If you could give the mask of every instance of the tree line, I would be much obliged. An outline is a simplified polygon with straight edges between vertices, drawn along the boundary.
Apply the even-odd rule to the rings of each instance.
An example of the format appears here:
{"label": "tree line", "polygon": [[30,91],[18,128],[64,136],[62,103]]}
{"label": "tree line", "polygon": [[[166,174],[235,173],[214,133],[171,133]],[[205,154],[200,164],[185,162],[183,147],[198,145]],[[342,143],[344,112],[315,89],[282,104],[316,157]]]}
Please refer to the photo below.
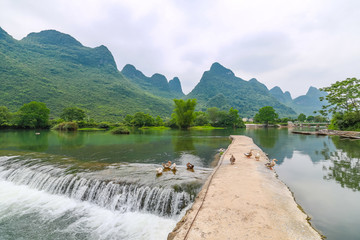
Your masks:
{"label": "tree line", "polygon": [[155,126],[160,127],[165,126],[165,127],[186,129],[192,126],[204,126],[240,128],[245,126],[237,110],[232,108],[228,111],[219,110],[218,108],[210,108],[205,112],[195,111],[196,99],[182,100],[184,99],[174,99],[174,112],[170,117],[162,118],[159,116],[154,117],[149,114],[142,112],[138,112],[133,115],[128,114],[118,123],[101,122],[97,123],[88,117],[85,111],[77,107],[68,107],[63,109],[58,119],[49,119],[50,110],[46,107],[45,103],[33,101],[25,104],[15,113],[11,113],[6,106],[0,106],[0,128],[28,128],[32,129],[53,128],[61,130],[75,130],[79,127],[93,127],[104,128],[117,127],[121,125],[129,127],[150,127]]}
{"label": "tree line", "polygon": [[[16,112],[12,113],[4,106],[0,106],[0,127],[5,128],[47,128],[54,127],[60,129],[74,129],[78,127],[92,127],[109,128],[112,126],[143,127],[162,126],[174,128],[186,129],[192,126],[203,126],[222,127],[243,128],[245,125],[237,110],[231,107],[228,111],[221,110],[215,107],[209,108],[205,111],[195,111],[196,103],[196,99],[174,99],[174,107],[173,112],[170,117],[161,118],[160,116],[153,117],[149,114],[142,112],[138,112],[133,115],[128,114],[118,123],[115,124],[106,122],[97,123],[86,115],[85,111],[77,107],[68,107],[63,109],[58,119],[49,119],[50,110],[46,107],[45,103],[35,101],[25,104]],[[351,130],[360,130],[360,80],[353,78],[349,78],[343,81],[337,82],[329,87],[321,88],[322,91],[326,91],[328,95],[320,100],[326,99],[329,104],[324,106],[319,112],[322,116],[307,116],[302,113],[295,119],[289,118],[280,118],[273,108],[269,106],[262,107],[252,120],[256,123],[272,124],[281,123],[285,124],[289,121],[297,120],[302,122],[306,121],[311,122],[326,122],[328,116],[332,115],[330,129]]]}

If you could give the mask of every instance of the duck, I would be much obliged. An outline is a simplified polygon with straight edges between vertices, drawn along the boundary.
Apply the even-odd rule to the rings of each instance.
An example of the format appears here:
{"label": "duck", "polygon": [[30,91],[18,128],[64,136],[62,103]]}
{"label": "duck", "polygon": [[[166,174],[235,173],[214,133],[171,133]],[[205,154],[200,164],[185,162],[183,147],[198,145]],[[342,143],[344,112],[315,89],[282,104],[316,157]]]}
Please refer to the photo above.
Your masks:
{"label": "duck", "polygon": [[223,148],[221,148],[217,151],[221,152],[225,152],[225,149]]}
{"label": "duck", "polygon": [[176,167],[176,163],[173,163],[170,167],[170,168],[172,171],[176,171],[177,170]]}
{"label": "duck", "polygon": [[231,155],[230,160],[231,165],[233,165],[234,164],[236,159],[235,158],[233,155]]}
{"label": "duck", "polygon": [[244,153],[244,155],[248,158],[250,158],[252,155],[252,151],[251,149],[248,153]]}
{"label": "duck", "polygon": [[164,168],[160,167],[156,169],[157,175],[158,176],[162,174],[163,170],[163,169]]}
{"label": "duck", "polygon": [[194,167],[194,165],[188,162],[186,165],[187,169],[193,169]]}
{"label": "duck", "polygon": [[163,168],[166,169],[170,169],[172,164],[172,163],[173,162],[169,161],[166,163],[162,163]]}
{"label": "duck", "polygon": [[272,169],[276,164],[276,161],[279,161],[276,159],[272,159],[272,161],[268,163],[265,164],[265,166],[269,168],[271,171]]}
{"label": "duck", "polygon": [[261,160],[260,159],[260,153],[257,152],[255,155],[256,162],[257,161]]}

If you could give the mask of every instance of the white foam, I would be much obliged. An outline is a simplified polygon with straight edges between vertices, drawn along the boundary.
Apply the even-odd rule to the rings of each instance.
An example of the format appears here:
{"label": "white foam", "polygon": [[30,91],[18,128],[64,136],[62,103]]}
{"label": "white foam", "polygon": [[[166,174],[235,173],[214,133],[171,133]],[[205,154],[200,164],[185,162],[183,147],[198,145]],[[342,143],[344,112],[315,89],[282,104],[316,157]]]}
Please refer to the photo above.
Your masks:
{"label": "white foam", "polygon": [[[68,223],[65,227],[57,230],[69,234],[76,234],[81,233],[89,235],[91,239],[166,239],[168,234],[175,226],[178,219],[160,217],[152,214],[147,214],[135,212],[122,213],[103,208],[88,202],[83,202],[63,196],[49,194],[49,193],[30,188],[24,185],[17,185],[0,179],[0,222],[4,219],[18,218],[27,214],[39,216],[43,219],[40,228],[46,228],[46,224],[56,223],[57,219],[67,218]],[[37,223],[28,223],[36,227]]]}

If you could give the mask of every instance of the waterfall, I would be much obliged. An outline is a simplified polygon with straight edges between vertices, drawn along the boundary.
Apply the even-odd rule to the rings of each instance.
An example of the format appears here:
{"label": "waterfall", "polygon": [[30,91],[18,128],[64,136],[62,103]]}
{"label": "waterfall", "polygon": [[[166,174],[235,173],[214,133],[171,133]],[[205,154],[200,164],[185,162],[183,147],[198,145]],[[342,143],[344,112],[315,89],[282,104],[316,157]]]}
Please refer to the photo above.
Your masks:
{"label": "waterfall", "polygon": [[63,195],[76,200],[86,201],[111,210],[123,212],[145,212],[163,216],[174,217],[179,215],[183,209],[187,207],[192,200],[193,196],[184,191],[176,191],[172,188],[166,188],[159,186],[149,186],[126,182],[118,182],[111,180],[96,179],[89,177],[85,174],[80,174],[74,173],[68,169],[53,165],[46,162],[36,161],[36,159],[22,159],[18,157],[0,157],[0,179],[14,183],[18,185],[25,185],[31,188],[57,195]]}

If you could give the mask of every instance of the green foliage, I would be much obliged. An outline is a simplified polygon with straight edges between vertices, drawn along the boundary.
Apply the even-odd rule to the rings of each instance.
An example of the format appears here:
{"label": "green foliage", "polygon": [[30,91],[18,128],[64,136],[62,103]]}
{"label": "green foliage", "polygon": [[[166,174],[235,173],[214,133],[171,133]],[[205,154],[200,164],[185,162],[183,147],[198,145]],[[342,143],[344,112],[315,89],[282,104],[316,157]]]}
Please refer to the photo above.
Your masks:
{"label": "green foliage", "polygon": [[194,110],[195,110],[196,103],[196,99],[189,99],[185,101],[182,99],[174,99],[175,106],[174,111],[174,116],[177,126],[181,128],[181,129],[185,129],[191,126],[192,123],[195,118]]}
{"label": "green foliage", "polygon": [[[329,102],[329,105],[325,105],[320,113],[325,116],[329,113],[334,113],[329,128],[333,129],[346,130],[360,130],[360,80],[355,78],[348,78],[343,81],[338,81],[329,87],[322,88],[321,90],[327,92],[326,100]],[[324,101],[324,98],[320,99]]]}
{"label": "green foliage", "polygon": [[111,130],[111,133],[114,134],[130,134],[130,130],[125,126],[121,126],[117,127]]}
{"label": "green foliage", "polygon": [[76,131],[78,128],[78,124],[75,122],[64,122],[60,123],[56,125],[52,128],[53,130],[66,131]]}
{"label": "green foliage", "polygon": [[8,109],[8,108],[4,106],[0,106],[0,126],[2,126],[2,125],[10,123],[11,118],[11,114]]}
{"label": "green foliage", "polygon": [[111,124],[107,122],[102,122],[98,124],[97,127],[97,128],[104,129],[109,129]]}
{"label": "green foliage", "polygon": [[276,121],[274,120],[278,118],[278,114],[275,111],[273,107],[269,106],[265,106],[258,110],[260,111],[255,115],[254,120],[255,122],[259,122],[267,124],[266,125],[270,123]]}
{"label": "green foliage", "polygon": [[307,117],[306,120],[306,121],[310,122],[314,122],[315,118],[315,117],[311,115]]}
{"label": "green foliage", "polygon": [[132,123],[134,116],[133,116],[129,114],[127,114],[123,120],[123,123],[127,126],[133,126]]}
{"label": "green foliage", "polygon": [[136,112],[131,122],[132,125],[138,127],[150,126],[154,126],[155,124],[154,118],[151,115],[143,113],[144,112]]}
{"label": "green foliage", "polygon": [[155,126],[158,127],[164,126],[164,124],[163,119],[159,116],[157,116],[154,121]]}
{"label": "green foliage", "polygon": [[224,111],[220,111],[218,108],[214,107],[207,109],[208,119],[209,117],[210,123],[211,125],[215,127],[228,127],[239,128],[243,128],[246,126],[245,125],[242,120],[238,114],[238,110],[231,108],[228,112]]}
{"label": "green foliage", "polygon": [[306,120],[306,115],[302,113],[300,114],[299,115],[297,118],[298,121],[303,122]]}
{"label": "green foliage", "polygon": [[247,117],[248,118],[254,116],[261,107],[268,106],[274,107],[279,114],[283,116],[293,116],[297,114],[290,108],[281,103],[274,98],[266,87],[255,79],[251,79],[250,81],[246,81],[240,78],[236,77],[232,71],[222,66],[218,63],[214,63],[211,67],[209,71],[205,71],[200,81],[194,89],[187,96],[187,98],[196,98],[198,103],[197,110],[204,111],[208,108],[217,107],[221,110],[226,110],[232,107],[239,110],[239,114],[243,117]]}
{"label": "green foliage", "polygon": [[205,112],[199,111],[200,112],[195,112],[195,116],[194,123],[195,126],[203,126],[209,124],[209,120]]}
{"label": "green foliage", "polygon": [[[338,81],[329,87],[325,87],[319,90],[329,93],[325,98],[330,104],[323,107],[323,114],[339,112],[359,112],[360,108],[360,80],[355,78],[348,78],[342,81]],[[324,98],[319,99],[324,101]]]}
{"label": "green foliage", "polygon": [[86,116],[85,111],[77,107],[68,107],[63,109],[61,115],[60,113],[60,117],[66,121],[83,121]]}
{"label": "green foliage", "polygon": [[330,123],[329,129],[337,130],[352,131],[360,131],[360,113],[358,112],[347,112],[343,113],[335,113],[332,118],[331,121],[331,125]]}
{"label": "green foliage", "polygon": [[49,127],[49,116],[50,110],[46,107],[45,103],[37,102],[34,101],[29,103],[25,104],[21,107],[16,115],[16,123],[18,127],[27,128],[45,128]]}
{"label": "green foliage", "polygon": [[117,70],[115,62],[109,50],[105,47],[89,48],[76,43],[69,35],[59,33],[55,31],[46,31],[39,34],[33,34],[28,38],[18,41],[9,36],[0,39],[0,102],[12,112],[16,111],[25,103],[33,101],[44,102],[51,111],[50,118],[58,118],[65,107],[76,106],[86,111],[90,117],[98,121],[110,121],[117,122],[127,114],[134,114],[138,112],[146,112],[154,116],[158,115],[163,116],[172,114],[172,98],[164,98],[146,91],[128,80]]}

